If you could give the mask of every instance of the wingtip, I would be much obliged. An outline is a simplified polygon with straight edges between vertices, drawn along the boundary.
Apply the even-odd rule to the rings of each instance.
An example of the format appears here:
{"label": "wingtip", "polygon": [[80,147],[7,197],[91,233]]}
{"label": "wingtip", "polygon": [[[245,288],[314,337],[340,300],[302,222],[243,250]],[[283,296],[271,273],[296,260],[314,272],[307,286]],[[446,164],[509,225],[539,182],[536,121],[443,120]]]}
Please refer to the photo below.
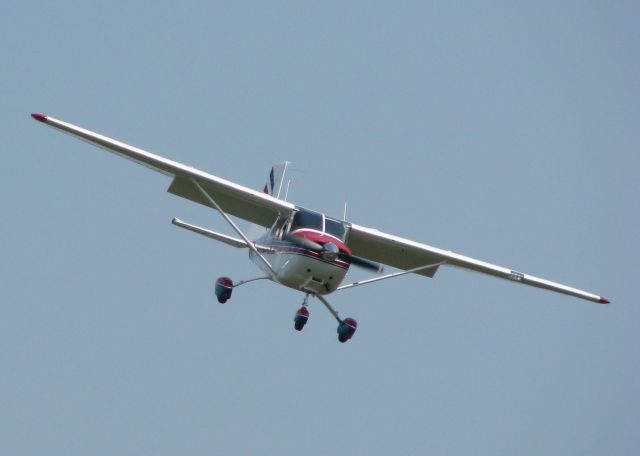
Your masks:
{"label": "wingtip", "polygon": [[610,304],[610,302],[607,298],[601,297],[599,303],[604,304]]}
{"label": "wingtip", "polygon": [[41,113],[34,113],[30,115],[32,118],[40,122],[44,122],[47,120],[47,116]]}

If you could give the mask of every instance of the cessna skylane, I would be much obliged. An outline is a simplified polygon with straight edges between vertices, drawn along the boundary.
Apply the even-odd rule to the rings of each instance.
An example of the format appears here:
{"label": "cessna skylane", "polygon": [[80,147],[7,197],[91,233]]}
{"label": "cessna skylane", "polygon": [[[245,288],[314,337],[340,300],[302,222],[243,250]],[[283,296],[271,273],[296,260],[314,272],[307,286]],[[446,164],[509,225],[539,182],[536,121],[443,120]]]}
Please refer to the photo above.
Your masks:
{"label": "cessna skylane", "polygon": [[[340,343],[350,340],[356,331],[357,323],[353,318],[341,318],[325,297],[331,293],[413,273],[432,278],[442,265],[467,269],[518,283],[549,290],[602,304],[608,304],[609,300],[601,296],[520,272],[345,221],[295,205],[287,201],[287,189],[282,189],[288,162],[273,166],[263,191],[254,190],[177,162],[43,114],[31,114],[35,120],[166,175],[172,178],[168,192],[217,210],[238,237],[231,236],[187,223],[176,218],[171,221],[174,225],[237,248],[247,249],[251,260],[261,269],[264,275],[235,283],[227,277],[220,277],[215,284],[215,293],[219,302],[223,303],[230,299],[234,289],[249,282],[265,279],[302,292],[305,298],[294,318],[294,329],[301,331],[309,319],[308,302],[310,297],[318,299],[338,322],[337,332]],[[375,272],[371,278],[346,284],[342,283],[351,265]],[[260,227],[261,235],[249,237],[248,233],[255,230],[242,231],[229,216],[237,217]],[[400,271],[383,274],[383,265],[392,266]]]}

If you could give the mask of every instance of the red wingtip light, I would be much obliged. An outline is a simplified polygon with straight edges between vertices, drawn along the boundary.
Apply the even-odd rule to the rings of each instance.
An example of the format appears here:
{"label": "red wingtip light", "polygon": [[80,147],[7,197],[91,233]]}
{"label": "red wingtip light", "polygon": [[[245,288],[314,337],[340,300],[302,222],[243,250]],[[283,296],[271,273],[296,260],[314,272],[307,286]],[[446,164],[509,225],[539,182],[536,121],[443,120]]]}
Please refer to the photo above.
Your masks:
{"label": "red wingtip light", "polygon": [[34,113],[30,115],[32,116],[31,117],[40,122],[44,122],[47,120],[47,116],[43,114],[39,113]]}
{"label": "red wingtip light", "polygon": [[609,304],[610,302],[609,300],[603,297],[601,297],[599,302],[602,304]]}

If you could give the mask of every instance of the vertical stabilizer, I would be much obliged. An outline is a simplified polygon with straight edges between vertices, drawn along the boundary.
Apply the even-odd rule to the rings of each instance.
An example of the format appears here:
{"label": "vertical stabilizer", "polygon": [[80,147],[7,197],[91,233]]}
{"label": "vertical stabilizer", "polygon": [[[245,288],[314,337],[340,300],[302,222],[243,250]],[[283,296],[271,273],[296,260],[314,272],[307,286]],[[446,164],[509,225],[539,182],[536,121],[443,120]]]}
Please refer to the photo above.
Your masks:
{"label": "vertical stabilizer", "polygon": [[284,197],[284,193],[286,190],[283,185],[285,176],[287,169],[291,162],[285,161],[286,162],[279,163],[273,166],[268,176],[267,181],[264,186],[263,192],[275,197],[278,198]]}
{"label": "vertical stabilizer", "polygon": [[[291,164],[291,162],[287,161],[273,165],[267,177],[267,180],[263,188],[263,192],[277,198],[286,199],[287,185],[284,184],[285,175],[288,168]],[[266,232],[266,228],[255,224],[250,224],[247,229],[246,233],[248,238],[252,241],[256,241]]]}

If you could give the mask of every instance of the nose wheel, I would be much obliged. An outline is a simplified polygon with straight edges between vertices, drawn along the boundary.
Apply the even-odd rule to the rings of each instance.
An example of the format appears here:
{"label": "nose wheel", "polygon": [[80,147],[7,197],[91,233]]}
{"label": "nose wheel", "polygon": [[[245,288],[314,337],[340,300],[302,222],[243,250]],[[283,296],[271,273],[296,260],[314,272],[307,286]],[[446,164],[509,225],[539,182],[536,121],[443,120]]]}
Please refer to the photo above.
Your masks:
{"label": "nose wheel", "polygon": [[294,320],[294,329],[297,331],[302,331],[308,320],[309,316],[309,310],[304,306],[297,310]]}
{"label": "nose wheel", "polygon": [[[322,296],[314,295],[315,297],[319,299],[334,317],[338,323],[337,333],[339,342],[344,343],[351,339],[355,333],[358,325],[356,320],[352,318],[345,318],[344,320],[340,318],[335,310]],[[307,294],[300,309],[296,313],[294,319],[294,330],[301,331],[307,323],[309,316],[309,312],[307,308],[309,294]]]}
{"label": "nose wheel", "polygon": [[307,307],[308,305],[308,299],[310,295],[306,294],[301,308],[296,312],[294,319],[294,329],[297,331],[302,331],[308,320],[309,316],[309,312]]}

